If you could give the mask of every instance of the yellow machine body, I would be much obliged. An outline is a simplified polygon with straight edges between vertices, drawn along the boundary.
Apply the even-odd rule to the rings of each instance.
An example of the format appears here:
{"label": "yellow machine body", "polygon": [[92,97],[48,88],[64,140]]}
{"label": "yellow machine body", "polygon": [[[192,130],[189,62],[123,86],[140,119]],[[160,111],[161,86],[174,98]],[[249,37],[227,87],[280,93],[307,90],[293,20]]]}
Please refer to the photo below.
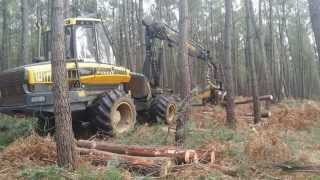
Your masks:
{"label": "yellow machine body", "polygon": [[[97,63],[77,62],[77,66],[75,62],[68,62],[66,65],[68,72],[68,76],[69,80],[75,80],[79,76],[80,84],[97,85],[119,84],[128,83],[131,78],[130,74],[130,70],[125,68],[112,65]],[[42,63],[38,65],[28,66],[30,67],[25,67],[27,73],[28,79],[28,85],[43,84],[51,84],[52,80],[51,63]],[[76,70],[76,65],[79,70],[79,75]]]}

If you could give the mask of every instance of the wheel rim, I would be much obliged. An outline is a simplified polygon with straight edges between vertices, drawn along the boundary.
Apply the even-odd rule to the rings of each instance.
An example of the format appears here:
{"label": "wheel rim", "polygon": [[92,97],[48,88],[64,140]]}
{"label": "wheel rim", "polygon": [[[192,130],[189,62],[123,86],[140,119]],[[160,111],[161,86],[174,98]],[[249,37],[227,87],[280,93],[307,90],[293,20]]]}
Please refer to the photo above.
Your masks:
{"label": "wheel rim", "polygon": [[175,119],[176,111],[176,106],[174,104],[170,104],[167,109],[166,117],[167,124],[169,124],[169,125],[174,123]]}
{"label": "wheel rim", "polygon": [[129,130],[133,125],[133,118],[134,114],[130,104],[126,102],[121,102],[117,107],[113,115],[113,131],[117,133],[115,134],[120,134],[129,131]]}

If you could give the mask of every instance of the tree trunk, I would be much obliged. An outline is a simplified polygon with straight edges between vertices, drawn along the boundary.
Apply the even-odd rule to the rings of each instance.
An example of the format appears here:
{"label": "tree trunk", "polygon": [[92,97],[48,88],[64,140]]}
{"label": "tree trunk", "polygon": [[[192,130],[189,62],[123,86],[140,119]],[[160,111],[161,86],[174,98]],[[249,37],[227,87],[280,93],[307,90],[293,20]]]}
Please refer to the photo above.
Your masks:
{"label": "tree trunk", "polygon": [[225,85],[227,93],[226,98],[227,103],[226,101],[227,125],[233,129],[236,125],[235,112],[234,95],[233,74],[232,70],[231,53],[232,32],[232,0],[225,0],[225,23],[224,42],[225,60],[224,64],[225,78]]}
{"label": "tree trunk", "polygon": [[70,17],[71,12],[70,5],[70,0],[64,0],[64,17],[65,19]]}
{"label": "tree trunk", "polygon": [[[126,54],[126,61],[130,70],[135,71],[136,67],[134,62],[132,62],[133,60],[133,56],[132,49],[130,43],[130,36],[128,24],[128,6],[127,1],[129,0],[123,0],[122,3],[122,10],[123,15],[122,19],[124,35],[125,44]],[[121,48],[123,48],[122,46]]]}
{"label": "tree trunk", "polygon": [[317,49],[319,61],[320,64],[320,1],[318,0],[308,0],[309,4],[310,15],[311,19],[312,27],[314,33]]}
{"label": "tree trunk", "polygon": [[264,34],[262,30],[262,23],[260,29],[258,28],[254,15],[254,11],[252,3],[252,1],[250,0],[249,3],[250,16],[250,20],[254,28],[256,38],[258,41],[259,53],[261,57],[261,61],[263,66],[265,79],[266,81],[266,88],[265,93],[270,94],[274,93],[272,91],[273,84],[271,78],[271,73],[269,68],[268,67],[267,62],[267,58],[264,43]]}
{"label": "tree trunk", "polygon": [[28,50],[29,44],[29,38],[28,34],[29,28],[29,22],[28,18],[29,14],[28,9],[29,11],[29,4],[28,0],[21,0],[21,18],[22,24],[21,41],[21,51],[20,55],[21,57],[21,61],[18,63],[22,63],[24,65],[28,64],[29,52],[29,48]]}
{"label": "tree trunk", "polygon": [[9,35],[9,31],[8,26],[9,28],[8,22],[8,18],[9,14],[8,9],[8,0],[2,0],[2,37],[1,52],[2,50],[1,59],[1,70],[4,70],[8,68],[8,49]]}
{"label": "tree trunk", "polygon": [[79,12],[79,0],[72,0],[72,5],[73,3],[72,10],[72,14],[75,18],[76,17],[80,15]]}
{"label": "tree trunk", "polygon": [[52,29],[52,72],[54,87],[53,85],[54,105],[55,123],[56,129],[57,155],[57,162],[60,167],[66,167],[64,168],[74,169],[76,166],[76,155],[74,137],[72,129],[72,123],[70,107],[68,94],[67,73],[66,65],[64,55],[65,47],[64,40],[63,5],[63,0],[53,0],[53,4]]}
{"label": "tree trunk", "polygon": [[142,70],[142,65],[144,61],[145,55],[145,50],[144,41],[145,43],[144,36],[144,31],[142,22],[143,18],[144,9],[143,8],[143,0],[139,0],[139,4],[138,17],[139,17],[138,21],[138,25],[139,41],[139,49],[140,47],[139,57],[141,58],[137,59],[137,69],[140,73]]}
{"label": "tree trunk", "polygon": [[257,82],[255,66],[253,50],[252,30],[252,26],[249,19],[251,14],[250,13],[249,8],[249,4],[248,0],[246,0],[245,3],[246,11],[247,37],[247,50],[248,54],[247,55],[248,61],[250,65],[251,82],[252,90],[253,103],[254,117],[254,123],[257,123],[261,121],[260,101],[259,100],[258,82]]}
{"label": "tree trunk", "polygon": [[188,29],[189,31],[189,26],[188,5],[188,1],[186,0],[180,0],[179,3],[179,44],[178,61],[180,68],[181,66],[180,71],[181,83],[180,92],[181,96],[185,99],[187,103],[187,107],[186,107],[180,120],[184,121],[184,122],[179,124],[183,125],[182,126],[178,128],[183,129],[183,137],[180,139],[176,139],[177,143],[177,145],[182,145],[183,143],[183,139],[185,139],[185,123],[188,120],[189,116],[189,102],[191,90],[191,86],[190,69],[188,59],[188,51],[186,46],[189,36]]}

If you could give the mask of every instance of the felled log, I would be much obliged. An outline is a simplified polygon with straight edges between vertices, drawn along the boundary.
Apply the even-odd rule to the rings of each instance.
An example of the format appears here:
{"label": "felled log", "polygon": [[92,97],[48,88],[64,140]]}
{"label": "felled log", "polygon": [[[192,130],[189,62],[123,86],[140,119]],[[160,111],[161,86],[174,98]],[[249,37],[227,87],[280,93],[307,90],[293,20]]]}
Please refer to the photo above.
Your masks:
{"label": "felled log", "polygon": [[301,166],[303,165],[295,165],[283,163],[284,164],[280,164],[274,165],[275,168],[279,168],[283,171],[288,172],[305,172],[316,173],[320,173],[320,165],[307,165]]}
{"label": "felled log", "polygon": [[165,147],[146,147],[131,145],[127,145],[115,144],[103,142],[99,142],[83,140],[79,140],[77,143],[78,146],[82,148],[92,149],[96,149],[96,150],[109,152],[113,153],[122,154],[133,156],[152,157],[168,157],[172,158],[178,163],[184,163],[197,162],[199,157],[197,152],[194,150],[189,150],[173,148]]}
{"label": "felled log", "polygon": [[[246,104],[251,103],[253,102],[253,98],[248,98],[248,99],[236,101],[235,102],[236,105]],[[273,100],[273,96],[271,95],[267,95],[263,96],[260,96],[259,99],[261,101],[271,101]]]}
{"label": "felled log", "polygon": [[[261,115],[262,118],[267,118],[271,117],[272,113],[270,112],[262,112]],[[249,114],[245,114],[245,116],[254,116],[254,114],[250,113]]]}
{"label": "felled log", "polygon": [[81,155],[86,155],[91,157],[91,159],[95,161],[96,165],[100,164],[105,166],[108,162],[113,161],[118,164],[118,165],[123,167],[124,166],[129,169],[137,171],[144,173],[155,173],[166,174],[174,164],[174,163],[170,158],[164,157],[148,157],[130,156],[122,154],[117,154],[109,152],[102,151],[94,149],[81,148],[77,148],[77,150],[80,154]]}

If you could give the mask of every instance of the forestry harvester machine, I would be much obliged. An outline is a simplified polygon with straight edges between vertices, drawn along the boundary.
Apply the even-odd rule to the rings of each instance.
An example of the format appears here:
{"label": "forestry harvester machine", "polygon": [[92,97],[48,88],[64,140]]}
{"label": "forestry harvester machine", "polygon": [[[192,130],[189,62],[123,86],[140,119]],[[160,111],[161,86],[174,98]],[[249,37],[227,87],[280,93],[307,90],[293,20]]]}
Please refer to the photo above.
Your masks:
{"label": "forestry harvester machine", "polygon": [[[108,38],[107,30],[103,23],[100,19],[86,18],[71,18],[65,20],[65,54],[69,89],[68,93],[69,97],[73,120],[73,127],[77,127],[97,130],[109,135],[117,135],[128,131],[135,126],[137,114],[141,112],[148,112],[152,119],[159,119],[168,124],[174,123],[176,112],[176,103],[168,96],[164,94],[153,94],[148,79],[142,74],[136,73],[118,65],[115,60]],[[54,129],[54,99],[52,91],[53,85],[52,81],[51,56],[51,51],[50,44],[51,34],[49,30],[48,32],[43,33],[43,54],[39,57],[34,58],[32,64],[7,70],[0,74],[0,112],[11,115],[18,114],[22,114],[34,116],[38,118],[38,130],[42,135]]]}
{"label": "forestry harvester machine", "polygon": [[[168,124],[174,124],[177,109],[175,100],[169,95],[159,88],[158,62],[153,58],[152,43],[152,38],[157,38],[163,40],[167,40],[173,47],[177,45],[177,35],[174,31],[170,31],[157,23],[149,23],[143,22],[146,26],[146,59],[144,63],[144,71],[145,75],[133,72],[117,64],[111,48],[106,27],[100,19],[86,18],[70,18],[65,20],[65,54],[69,89],[68,93],[73,120],[73,128],[92,129],[111,135],[117,135],[128,131],[135,126],[137,114],[148,114],[153,121],[162,121]],[[42,34],[41,56],[33,58],[32,64],[10,69],[0,73],[0,112],[10,115],[21,114],[26,115],[30,115],[38,118],[36,131],[44,135],[54,131],[54,97],[52,91],[53,87],[51,63],[51,49],[50,45],[51,39],[51,33],[48,31]],[[189,55],[205,60],[214,67],[209,60],[208,52],[192,44],[188,44]],[[217,90],[222,89],[213,84],[211,89]]]}

